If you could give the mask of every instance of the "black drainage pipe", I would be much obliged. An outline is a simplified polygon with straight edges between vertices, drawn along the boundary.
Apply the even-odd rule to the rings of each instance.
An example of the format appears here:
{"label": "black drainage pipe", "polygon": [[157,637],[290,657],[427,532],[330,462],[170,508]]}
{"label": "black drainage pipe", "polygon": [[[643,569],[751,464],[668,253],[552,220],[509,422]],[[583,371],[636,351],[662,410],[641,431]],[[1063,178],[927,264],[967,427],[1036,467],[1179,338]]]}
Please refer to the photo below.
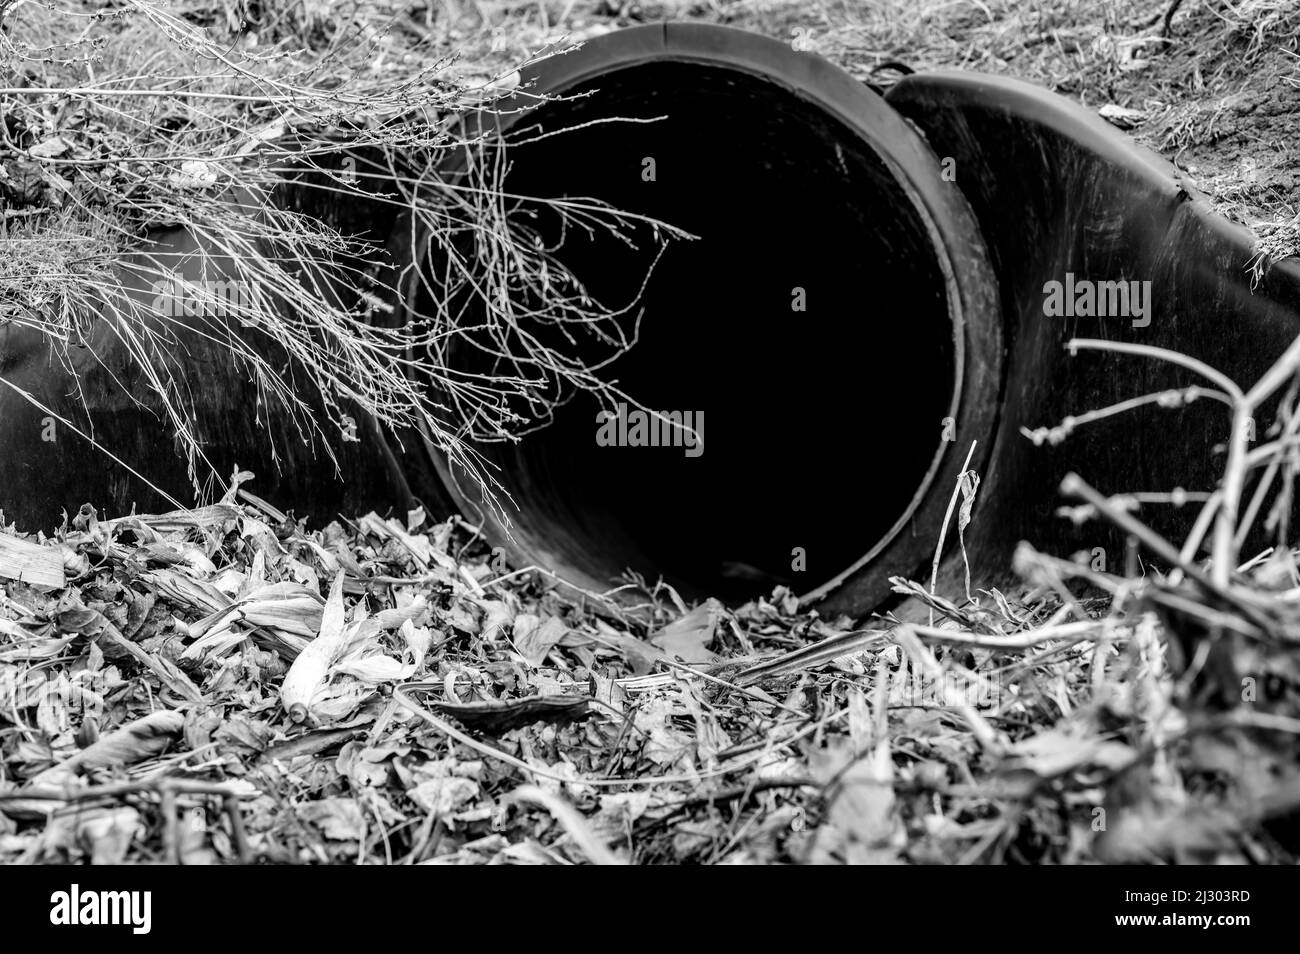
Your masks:
{"label": "black drainage pipe", "polygon": [[[484,117],[508,134],[522,123],[557,129],[612,115],[665,118],[645,125],[605,124],[512,148],[514,186],[531,195],[589,194],[679,224],[702,238],[671,247],[648,289],[642,341],[615,369],[626,389],[655,410],[704,412],[704,453],[689,459],[680,449],[597,446],[594,408],[576,401],[548,428],[511,447],[484,445],[519,507],[511,534],[490,520],[486,533],[520,564],[539,563],[588,588],[603,588],[626,567],[665,577],[688,595],[744,599],[782,580],[826,611],[867,612],[888,599],[890,575],[925,574],[958,475],[968,460],[984,479],[966,547],[977,583],[997,583],[1021,537],[1058,550],[1101,549],[1117,559],[1121,541],[1053,517],[1060,477],[1073,468],[1107,492],[1212,489],[1221,464],[1212,451],[1228,434],[1224,413],[1205,401],[1177,411],[1149,408],[1086,428],[1058,447],[1036,447],[1020,433],[1135,394],[1195,383],[1183,370],[1119,355],[1064,352],[1070,337],[1098,337],[1174,348],[1210,362],[1248,384],[1300,333],[1300,264],[1276,263],[1257,284],[1246,271],[1254,238],[1216,215],[1175,170],[1075,104],[1023,83],[968,73],[908,76],[883,99],[826,62],[768,39],[720,27],[672,23],[609,34],[533,69],[530,92],[588,92],[585,98]],[[319,461],[293,455],[279,473],[263,463],[266,419],[220,356],[196,344],[208,451],[216,462],[252,463],[266,496],[319,515],[446,494],[472,518],[484,510],[443,462],[366,443],[344,447],[343,480],[327,478]],[[0,507],[25,525],[48,523],[57,507],[94,499],[109,509],[157,504],[118,468],[106,482],[103,458],[79,444],[41,445],[41,415],[0,391]],[[88,425],[134,467],[181,495],[184,469],[155,453],[161,430],[104,388],[93,390]],[[1045,315],[1044,286],[1078,280],[1139,282],[1144,314],[1106,318]],[[0,370],[72,414],[80,397],[36,344],[0,327]],[[575,242],[563,250],[572,269],[595,285],[617,286],[644,263]],[[125,365],[110,339],[102,338],[85,364],[93,375]],[[1168,534],[1187,528],[1192,510],[1143,513]],[[282,455],[293,436],[270,418]],[[184,252],[193,241],[182,233],[163,238]],[[654,158],[655,181],[643,179],[644,159]],[[797,288],[806,296],[806,311],[792,310]],[[316,210],[356,219],[352,208]]]}
{"label": "black drainage pipe", "polygon": [[[487,120],[511,145],[507,193],[542,198],[586,196],[684,228],[698,239],[669,246],[645,293],[640,341],[607,372],[645,407],[703,421],[703,451],[692,457],[681,448],[600,446],[595,399],[577,399],[560,409],[553,424],[516,444],[484,444],[480,449],[519,508],[509,534],[452,473],[442,472],[463,510],[488,513],[488,534],[521,564],[542,563],[576,584],[600,590],[627,568],[670,582],[687,598],[745,599],[785,581],[804,592],[841,574],[859,574],[855,587],[871,602],[889,593],[888,575],[924,562],[972,440],[989,448],[1001,379],[1002,350],[996,281],[971,209],[919,135],[882,98],[829,64],[768,38],[728,29],[672,24],[623,31],[542,64],[523,94]],[[564,262],[592,291],[625,296],[649,263],[612,239],[567,242]],[[422,282],[413,281],[409,298],[416,312],[427,313]],[[565,97],[525,111],[540,93]]]}

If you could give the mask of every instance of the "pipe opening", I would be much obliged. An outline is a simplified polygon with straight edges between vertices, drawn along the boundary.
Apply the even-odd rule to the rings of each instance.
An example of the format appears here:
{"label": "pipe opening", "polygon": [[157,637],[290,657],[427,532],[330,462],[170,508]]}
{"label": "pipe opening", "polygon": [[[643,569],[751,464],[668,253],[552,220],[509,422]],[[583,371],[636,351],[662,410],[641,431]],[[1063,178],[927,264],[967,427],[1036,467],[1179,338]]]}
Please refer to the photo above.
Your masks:
{"label": "pipe opening", "polygon": [[[645,289],[639,343],[604,372],[649,410],[703,413],[703,453],[693,458],[679,447],[599,446],[596,401],[582,394],[558,410],[553,424],[515,444],[478,445],[520,510],[512,516],[514,541],[523,553],[574,579],[607,584],[627,568],[673,583],[686,598],[748,599],[783,581],[802,593],[851,566],[918,504],[939,451],[944,417],[954,414],[958,356],[944,275],[928,231],[903,185],[861,135],[835,116],[765,77],[720,66],[660,61],[623,68],[568,91],[585,97],[544,104],[517,122],[510,137],[525,141],[539,130],[568,132],[509,147],[508,193],[546,198],[586,196],[687,229],[699,239],[670,243]],[[608,305],[627,301],[649,266],[647,249],[569,231],[559,254],[593,296]],[[549,241],[560,241],[558,222],[524,203],[518,214],[538,214],[537,226]],[[659,121],[573,126],[614,117]],[[792,570],[796,547],[806,554],[806,573]],[[802,288],[806,311],[794,310]]]}

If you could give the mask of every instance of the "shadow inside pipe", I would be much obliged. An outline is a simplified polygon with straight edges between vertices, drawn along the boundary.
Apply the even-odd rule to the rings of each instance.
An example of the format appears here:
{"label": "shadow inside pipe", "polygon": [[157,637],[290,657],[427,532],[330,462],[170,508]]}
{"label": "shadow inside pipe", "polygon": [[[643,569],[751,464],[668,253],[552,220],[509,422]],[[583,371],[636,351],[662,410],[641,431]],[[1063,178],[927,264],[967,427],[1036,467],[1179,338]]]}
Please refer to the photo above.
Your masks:
{"label": "shadow inside pipe", "polygon": [[[691,457],[682,446],[603,446],[595,398],[580,393],[557,411],[553,423],[516,444],[486,443],[478,446],[519,509],[511,514],[515,543],[559,571],[607,583],[628,568],[670,582],[687,598],[748,599],[783,581],[802,593],[849,565],[889,531],[914,502],[936,453],[954,389],[954,342],[940,267],[911,202],[885,164],[846,124],[770,81],[734,70],[664,62],[624,69],[526,115],[509,132],[507,194],[540,198],[587,197],[680,227],[699,238],[669,243],[644,290],[638,343],[603,372],[637,403],[703,425],[703,452]],[[538,202],[520,201],[513,213],[528,222],[597,300],[613,308],[629,300],[650,268],[655,244],[647,226],[633,231],[634,245],[571,227]],[[575,346],[597,358],[607,349],[578,332]],[[464,356],[468,368],[491,370],[491,363],[481,353]],[[654,122],[604,122],[613,117]],[[420,294],[439,294],[434,282]]]}

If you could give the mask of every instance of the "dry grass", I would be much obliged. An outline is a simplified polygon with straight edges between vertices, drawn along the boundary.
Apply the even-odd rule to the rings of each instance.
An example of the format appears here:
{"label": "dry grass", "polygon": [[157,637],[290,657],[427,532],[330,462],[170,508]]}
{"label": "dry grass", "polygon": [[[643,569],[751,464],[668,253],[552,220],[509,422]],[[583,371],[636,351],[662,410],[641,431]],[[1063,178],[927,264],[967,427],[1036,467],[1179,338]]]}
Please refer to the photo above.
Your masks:
{"label": "dry grass", "polygon": [[[227,4],[130,2],[115,8],[22,2],[5,9],[0,54],[17,83],[0,91],[6,117],[0,149],[7,205],[0,254],[0,320],[39,329],[61,355],[84,338],[93,319],[107,325],[157,393],[188,460],[196,491],[224,482],[203,457],[175,340],[182,329],[229,349],[255,384],[262,404],[289,408],[302,440],[331,458],[353,407],[395,430],[416,429],[496,497],[494,480],[468,446],[468,440],[517,440],[577,389],[604,392],[599,374],[546,341],[549,330],[599,341],[613,358],[635,341],[636,288],[612,307],[588,298],[550,249],[538,247],[517,198],[502,193],[500,166],[480,163],[456,183],[441,182],[435,170],[449,152],[482,145],[465,139],[454,117],[513,88],[523,58],[511,50],[487,54],[473,76],[400,5]],[[370,240],[339,232],[327,219],[284,208],[276,199],[289,182],[319,194],[318,201],[397,207],[420,244],[449,265],[432,300],[438,304],[465,288],[479,307],[478,326],[440,306],[428,315],[394,315],[407,274]],[[644,225],[596,202],[576,199],[551,206],[569,226],[646,240]],[[123,267],[144,287],[171,287],[182,269],[191,314],[159,316],[151,298],[121,289]],[[199,239],[202,255],[182,262],[149,248],[151,231],[179,225]],[[459,375],[442,359],[460,342],[485,347],[494,359],[486,374]],[[651,240],[664,243],[679,233],[662,225]],[[228,284],[242,292],[233,302],[218,299]],[[143,254],[129,265],[117,264],[132,250]],[[323,412],[303,396],[319,392]]]}

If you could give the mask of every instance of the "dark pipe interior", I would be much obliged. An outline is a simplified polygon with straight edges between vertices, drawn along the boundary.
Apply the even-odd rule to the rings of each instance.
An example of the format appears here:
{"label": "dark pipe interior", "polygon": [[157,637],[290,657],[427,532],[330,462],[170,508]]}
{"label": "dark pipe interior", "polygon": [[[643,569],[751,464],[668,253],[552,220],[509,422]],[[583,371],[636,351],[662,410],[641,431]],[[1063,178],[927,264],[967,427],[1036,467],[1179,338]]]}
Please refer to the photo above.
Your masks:
{"label": "dark pipe interior", "polygon": [[[624,69],[589,85],[587,97],[547,104],[521,120],[510,135],[515,140],[611,117],[664,119],[650,124],[607,123],[509,147],[508,193],[537,197],[588,196],[677,225],[700,239],[671,244],[646,289],[640,343],[611,369],[623,389],[650,409],[704,412],[704,454],[690,459],[680,447],[600,447],[595,440],[597,404],[582,395],[560,409],[553,424],[514,445],[482,445],[520,509],[513,517],[516,541],[555,566],[576,566],[605,581],[629,567],[667,580],[688,596],[751,597],[786,579],[801,593],[858,560],[905,513],[931,465],[954,393],[954,342],[939,265],[908,198],[876,154],[840,121],[767,80],[741,72],[693,64],[658,63]],[[625,303],[645,272],[648,252],[570,231],[560,254],[593,295],[607,305]],[[807,551],[807,573],[791,572],[794,547]],[[539,228],[558,240],[556,217],[540,212]],[[807,311],[791,311],[795,286],[806,289]],[[643,180],[645,158],[654,159],[656,181]]]}

